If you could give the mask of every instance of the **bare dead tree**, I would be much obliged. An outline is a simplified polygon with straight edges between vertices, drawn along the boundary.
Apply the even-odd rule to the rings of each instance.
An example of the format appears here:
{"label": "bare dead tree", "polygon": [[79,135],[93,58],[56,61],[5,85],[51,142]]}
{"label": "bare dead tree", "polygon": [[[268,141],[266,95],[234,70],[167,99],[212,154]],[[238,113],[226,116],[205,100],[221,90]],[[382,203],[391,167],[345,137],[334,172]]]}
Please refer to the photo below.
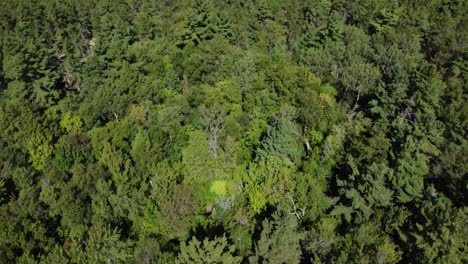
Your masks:
{"label": "bare dead tree", "polygon": [[187,92],[189,89],[189,83],[188,79],[186,75],[184,75],[183,78],[182,88],[182,92],[183,94]]}
{"label": "bare dead tree", "polygon": [[348,121],[352,121],[350,120],[356,115],[357,111],[357,110],[359,107],[360,106],[358,102],[359,102],[360,96],[360,92],[359,90],[356,98],[355,103],[348,117]]}
{"label": "bare dead tree", "polygon": [[305,207],[299,208],[299,211],[295,204],[293,196],[289,193],[288,192],[288,197],[291,202],[293,206],[293,211],[289,213],[292,214],[293,214],[298,218],[296,219],[301,220],[303,216],[304,218],[305,212]]}
{"label": "bare dead tree", "polygon": [[310,155],[312,151],[309,141],[305,140],[304,141],[304,145],[306,152],[307,155]]}
{"label": "bare dead tree", "polygon": [[412,111],[412,107],[410,107],[416,103],[414,101],[415,97],[416,96],[412,96],[409,101],[409,105],[405,103],[404,102],[405,108],[400,114],[400,120],[399,125],[400,125],[405,121],[410,123],[413,125],[414,125],[415,117],[414,113]]}
{"label": "bare dead tree", "polygon": [[222,112],[214,107],[209,108],[202,108],[201,111],[203,125],[205,129],[209,135],[208,142],[209,151],[213,159],[217,159],[218,157],[219,139],[224,132],[225,127],[224,124],[223,116]]}
{"label": "bare dead tree", "polygon": [[410,111],[408,107],[399,115],[401,116],[399,124],[400,126],[404,121],[409,122],[412,124],[414,124],[413,118],[414,120],[414,114]]}
{"label": "bare dead tree", "polygon": [[354,114],[359,107],[359,104],[358,104],[360,96],[360,92],[359,90],[355,101],[355,105],[354,105],[352,110],[350,111]]}

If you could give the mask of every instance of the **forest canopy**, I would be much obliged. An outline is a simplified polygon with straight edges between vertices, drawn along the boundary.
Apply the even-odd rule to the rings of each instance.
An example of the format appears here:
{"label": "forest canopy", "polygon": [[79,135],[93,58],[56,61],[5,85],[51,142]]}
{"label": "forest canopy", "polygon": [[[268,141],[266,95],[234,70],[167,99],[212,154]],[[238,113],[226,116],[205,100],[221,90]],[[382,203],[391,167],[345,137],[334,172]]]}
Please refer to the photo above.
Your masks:
{"label": "forest canopy", "polygon": [[436,263],[468,263],[468,144],[466,134],[468,130],[468,1],[459,0],[135,0],[0,0],[0,262],[7,263]]}

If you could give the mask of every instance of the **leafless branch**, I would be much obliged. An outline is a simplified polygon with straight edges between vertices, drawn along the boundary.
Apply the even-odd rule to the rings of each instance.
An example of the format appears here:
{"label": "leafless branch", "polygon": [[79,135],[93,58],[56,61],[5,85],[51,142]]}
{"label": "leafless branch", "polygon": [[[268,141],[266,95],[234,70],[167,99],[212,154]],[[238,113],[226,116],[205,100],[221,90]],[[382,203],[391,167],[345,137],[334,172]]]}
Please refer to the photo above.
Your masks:
{"label": "leafless branch", "polygon": [[218,141],[220,137],[224,131],[225,127],[223,123],[223,119],[222,112],[216,109],[212,108],[203,108],[201,114],[202,114],[203,124],[205,128],[209,135],[208,143],[209,147],[209,151],[213,158],[214,159],[218,158],[218,151],[219,145]]}
{"label": "leafless branch", "polygon": [[292,195],[289,193],[288,192],[288,197],[291,202],[293,206],[293,211],[289,213],[292,214],[293,214],[298,218],[296,219],[301,220],[303,216],[304,218],[305,212],[305,207],[299,208],[299,211],[297,208]]}

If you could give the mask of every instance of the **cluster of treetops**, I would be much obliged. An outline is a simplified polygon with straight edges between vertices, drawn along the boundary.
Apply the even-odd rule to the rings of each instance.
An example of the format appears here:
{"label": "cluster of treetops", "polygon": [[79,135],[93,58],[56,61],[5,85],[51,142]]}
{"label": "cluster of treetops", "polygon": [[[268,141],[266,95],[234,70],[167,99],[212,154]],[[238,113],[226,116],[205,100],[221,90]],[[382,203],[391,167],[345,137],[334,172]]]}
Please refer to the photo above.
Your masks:
{"label": "cluster of treetops", "polygon": [[467,119],[468,41],[468,1],[461,0],[137,0],[0,0],[0,263],[441,263],[459,264],[468,262],[468,167]]}

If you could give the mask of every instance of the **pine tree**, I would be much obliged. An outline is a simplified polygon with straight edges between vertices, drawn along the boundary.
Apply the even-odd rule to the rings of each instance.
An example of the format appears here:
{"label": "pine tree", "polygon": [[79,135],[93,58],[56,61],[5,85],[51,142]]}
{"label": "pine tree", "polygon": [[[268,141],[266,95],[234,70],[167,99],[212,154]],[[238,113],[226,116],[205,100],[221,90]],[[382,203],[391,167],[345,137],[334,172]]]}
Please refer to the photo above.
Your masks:
{"label": "pine tree", "polygon": [[177,263],[191,263],[200,264],[204,263],[223,264],[230,264],[241,263],[241,258],[234,255],[235,247],[228,245],[228,240],[224,237],[218,237],[212,240],[206,238],[202,241],[197,240],[194,236],[188,243],[181,243],[181,250],[178,259]]}
{"label": "pine tree", "polygon": [[196,0],[186,23],[183,34],[179,38],[177,45],[179,48],[183,48],[190,43],[197,46],[203,41],[210,40],[218,36],[228,37],[231,36],[229,21],[225,17],[221,17],[216,12],[212,1],[204,0]]}

